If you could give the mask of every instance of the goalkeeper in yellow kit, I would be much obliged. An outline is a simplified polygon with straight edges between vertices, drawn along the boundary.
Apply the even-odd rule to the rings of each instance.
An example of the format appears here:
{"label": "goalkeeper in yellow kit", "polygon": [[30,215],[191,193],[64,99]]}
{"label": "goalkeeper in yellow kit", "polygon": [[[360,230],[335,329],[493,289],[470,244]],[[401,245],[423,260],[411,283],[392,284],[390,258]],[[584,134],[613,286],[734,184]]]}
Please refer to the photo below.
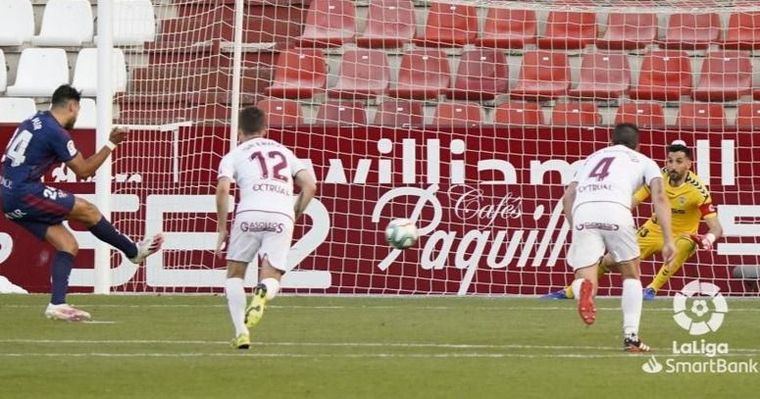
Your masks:
{"label": "goalkeeper in yellow kit", "polygon": [[[699,177],[691,171],[692,153],[684,141],[676,140],[668,148],[666,167],[661,171],[665,182],[665,191],[671,205],[672,219],[672,233],[675,240],[676,253],[672,262],[662,265],[653,281],[644,289],[643,296],[645,300],[652,300],[669,279],[673,275],[683,266],[684,262],[696,252],[697,246],[707,250],[711,249],[713,244],[722,234],[722,228],[718,220],[709,192]],[[661,251],[663,244],[662,232],[656,220],[657,216],[653,215],[637,232],[641,259],[646,259]],[[571,299],[575,296],[570,285],[561,290],[547,294],[543,298],[558,299]],[[634,196],[632,208],[648,198],[650,194],[647,187],[643,186]],[[608,267],[614,263],[608,254],[601,261],[598,271],[600,276],[608,272]],[[710,231],[703,235],[697,234],[700,220],[704,220]]]}

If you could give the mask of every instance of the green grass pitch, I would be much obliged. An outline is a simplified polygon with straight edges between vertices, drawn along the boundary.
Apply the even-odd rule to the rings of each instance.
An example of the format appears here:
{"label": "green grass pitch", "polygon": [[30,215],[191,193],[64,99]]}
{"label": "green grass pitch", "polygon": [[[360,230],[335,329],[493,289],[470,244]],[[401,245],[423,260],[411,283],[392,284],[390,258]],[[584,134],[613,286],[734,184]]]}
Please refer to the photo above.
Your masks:
{"label": "green grass pitch", "polygon": [[[621,351],[619,299],[600,299],[597,324],[586,328],[576,314],[574,301],[544,301],[532,298],[427,297],[423,298],[281,297],[272,302],[261,324],[253,331],[254,346],[248,351],[233,350],[228,343],[233,334],[223,296],[114,296],[71,295],[69,301],[92,313],[97,323],[82,324],[48,321],[41,316],[48,296],[0,295],[0,398],[171,398],[585,398],[757,398],[760,391],[760,374],[646,374],[641,367],[651,356],[626,354]],[[719,331],[696,339],[729,343],[728,360],[760,359],[760,300],[729,300],[729,311]],[[672,341],[689,342],[695,339],[673,322],[670,299],[645,303],[641,334],[661,363],[672,355]],[[699,361],[708,359],[701,354],[673,357],[679,361]]]}

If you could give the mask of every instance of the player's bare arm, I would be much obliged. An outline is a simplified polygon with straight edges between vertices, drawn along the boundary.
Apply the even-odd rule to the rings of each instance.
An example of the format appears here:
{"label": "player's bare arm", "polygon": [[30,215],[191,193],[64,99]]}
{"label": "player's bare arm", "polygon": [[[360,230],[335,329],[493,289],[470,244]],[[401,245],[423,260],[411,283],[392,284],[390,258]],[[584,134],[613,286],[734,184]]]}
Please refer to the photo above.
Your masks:
{"label": "player's bare arm", "polygon": [[80,152],[71,160],[67,162],[67,166],[80,178],[87,178],[94,175],[98,169],[108,157],[116,146],[124,140],[127,131],[120,129],[114,129],[109,136],[110,145],[105,145],[96,153],[85,159]]}
{"label": "player's bare arm", "polygon": [[300,171],[295,175],[294,182],[300,189],[300,193],[297,198],[294,206],[295,218],[296,220],[302,215],[309,203],[316,193],[316,179],[305,169]]}
{"label": "player's bare arm", "polygon": [[671,227],[671,208],[664,189],[662,178],[655,178],[650,182],[651,196],[658,222],[661,227],[664,240],[662,251],[662,255],[665,263],[669,263],[674,258],[675,250]]}
{"label": "player's bare arm", "polygon": [[216,254],[218,255],[221,251],[227,236],[227,222],[229,209],[229,205],[228,201],[230,189],[230,179],[226,177],[220,177],[217,184],[216,193],[217,225],[217,230],[218,236],[216,248]]}
{"label": "player's bare arm", "polygon": [[562,198],[563,208],[563,212],[570,226],[572,226],[572,207],[575,200],[577,186],[577,182],[571,182],[566,189],[564,194]]}
{"label": "player's bare arm", "polygon": [[713,215],[713,217],[709,217],[704,219],[705,224],[708,226],[708,233],[703,235],[697,234],[692,235],[692,239],[703,249],[707,250],[712,249],[714,242],[722,236],[723,230],[718,218],[718,217]]}

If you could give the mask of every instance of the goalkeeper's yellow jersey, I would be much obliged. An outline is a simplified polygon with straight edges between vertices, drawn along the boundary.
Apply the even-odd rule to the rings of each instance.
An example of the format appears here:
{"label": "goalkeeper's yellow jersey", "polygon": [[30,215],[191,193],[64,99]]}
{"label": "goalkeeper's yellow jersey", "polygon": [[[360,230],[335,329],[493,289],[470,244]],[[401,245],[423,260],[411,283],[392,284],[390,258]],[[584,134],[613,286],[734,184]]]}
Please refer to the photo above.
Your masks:
{"label": "goalkeeper's yellow jersey", "polygon": [[[667,171],[663,168],[662,173],[666,195],[670,202],[672,215],[672,232],[674,236],[681,234],[693,234],[697,232],[701,218],[718,217],[709,192],[699,177],[694,172],[689,171],[684,183],[677,187],[671,186]],[[650,194],[649,189],[645,184],[634,194],[634,198],[640,203],[649,198]],[[660,232],[660,227],[657,223],[654,213],[644,226],[651,231]]]}

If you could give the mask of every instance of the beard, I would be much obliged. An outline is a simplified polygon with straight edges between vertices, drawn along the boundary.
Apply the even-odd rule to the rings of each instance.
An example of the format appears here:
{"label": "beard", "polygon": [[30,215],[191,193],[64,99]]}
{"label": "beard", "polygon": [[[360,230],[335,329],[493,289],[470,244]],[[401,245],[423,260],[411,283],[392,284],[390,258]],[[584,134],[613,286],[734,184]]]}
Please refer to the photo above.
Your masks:
{"label": "beard", "polygon": [[73,129],[74,126],[76,121],[76,118],[71,118],[70,120],[65,123],[63,127],[68,130],[69,130]]}
{"label": "beard", "polygon": [[674,171],[670,171],[669,173],[669,177],[671,181],[677,181],[682,180],[685,176],[686,173],[680,174],[678,172]]}

